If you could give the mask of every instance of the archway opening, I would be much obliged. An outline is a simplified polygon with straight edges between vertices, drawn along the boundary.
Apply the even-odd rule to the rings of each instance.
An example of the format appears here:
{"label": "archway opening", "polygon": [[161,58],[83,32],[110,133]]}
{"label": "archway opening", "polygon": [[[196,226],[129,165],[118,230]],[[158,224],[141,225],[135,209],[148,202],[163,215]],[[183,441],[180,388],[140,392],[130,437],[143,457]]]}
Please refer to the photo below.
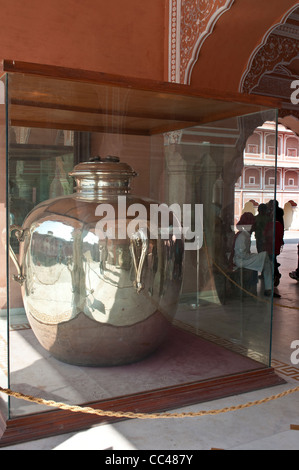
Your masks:
{"label": "archway opening", "polygon": [[236,219],[241,214],[247,211],[256,215],[259,203],[268,203],[275,196],[280,207],[284,209],[284,214],[285,230],[299,230],[299,137],[291,129],[279,124],[278,131],[277,165],[275,163],[275,148],[273,148],[273,138],[275,138],[275,127],[273,123],[269,122],[265,122],[264,124],[256,128],[252,134],[248,137],[244,150],[244,163],[240,179],[235,189],[235,197],[238,202],[236,206]]}
{"label": "archway opening", "polygon": [[246,202],[242,211],[242,214],[246,212],[249,212],[253,214],[254,215],[256,215],[258,207],[258,203],[256,201],[252,200]]}

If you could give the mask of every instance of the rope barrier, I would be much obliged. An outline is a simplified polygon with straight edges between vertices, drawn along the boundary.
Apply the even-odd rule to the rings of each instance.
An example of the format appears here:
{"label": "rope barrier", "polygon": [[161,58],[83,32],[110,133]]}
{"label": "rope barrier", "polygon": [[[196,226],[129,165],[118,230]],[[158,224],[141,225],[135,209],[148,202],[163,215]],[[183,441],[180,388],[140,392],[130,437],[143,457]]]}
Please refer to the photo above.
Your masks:
{"label": "rope barrier", "polygon": [[[12,397],[35,403],[73,412],[78,412],[100,416],[134,419],[158,419],[181,418],[197,417],[201,416],[214,415],[240,410],[264,404],[269,402],[289,395],[299,391],[299,386],[285,391],[275,395],[258,400],[234,406],[222,408],[223,409],[203,410],[196,412],[170,413],[169,412],[159,413],[141,413],[133,412],[113,411],[96,409],[89,407],[85,407],[74,405],[68,405],[64,403],[51,400],[47,400],[18,392],[13,391],[10,389],[0,387],[0,392]],[[247,294],[262,302],[269,303],[268,300],[258,297],[245,289],[237,283],[219,266],[213,261],[213,263],[218,270],[231,282]],[[299,308],[286,305],[273,303],[273,305],[285,308],[299,310]]]}
{"label": "rope barrier", "polygon": [[[267,303],[271,303],[266,299],[259,297],[249,291],[245,289],[239,284],[232,279],[214,260],[213,263],[218,270],[233,284],[236,286],[245,293],[261,302]],[[282,304],[274,302],[273,301],[273,306],[277,306],[278,307],[299,310],[299,308],[297,307]]]}
{"label": "rope barrier", "polygon": [[299,391],[299,386],[285,391],[275,395],[258,400],[220,409],[208,410],[204,410],[196,412],[170,413],[166,412],[162,413],[141,413],[133,412],[111,411],[104,410],[87,407],[76,406],[50,400],[46,400],[17,392],[0,387],[0,392],[4,393],[10,396],[39,404],[57,408],[73,412],[78,412],[102,416],[136,419],[134,418],[143,419],[158,419],[181,418],[197,417],[201,416],[214,415],[240,410],[263,404],[286,396]]}

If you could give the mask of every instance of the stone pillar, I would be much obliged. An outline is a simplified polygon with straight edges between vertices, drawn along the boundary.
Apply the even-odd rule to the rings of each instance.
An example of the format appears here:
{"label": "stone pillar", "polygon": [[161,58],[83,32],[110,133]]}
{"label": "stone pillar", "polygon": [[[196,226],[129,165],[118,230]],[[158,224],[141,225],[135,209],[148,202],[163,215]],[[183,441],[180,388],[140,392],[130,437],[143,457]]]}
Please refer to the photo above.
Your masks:
{"label": "stone pillar", "polygon": [[169,205],[176,203],[182,206],[182,204],[190,201],[186,201],[188,195],[188,191],[190,192],[190,183],[188,190],[187,172],[187,163],[184,159],[182,153],[182,149],[180,144],[180,140],[182,135],[182,130],[165,134],[165,163],[166,161],[165,170],[165,202]]}
{"label": "stone pillar", "polygon": [[212,150],[209,144],[195,145],[185,145],[181,142],[182,132],[174,132],[167,135],[165,139],[165,157],[166,163],[165,182],[167,199],[166,201],[168,205],[176,203],[182,207],[183,204],[191,204],[193,209],[196,204],[203,204],[203,225],[205,237],[203,246],[199,250],[185,251],[185,265],[183,293],[195,293],[203,289],[207,289],[211,290],[212,266],[212,260],[214,255],[215,243],[215,218],[217,215],[217,211],[215,202],[218,197],[222,200],[222,187],[216,190],[216,182],[221,180],[221,162],[219,165],[218,160],[222,162],[221,157],[221,151],[215,149],[213,158],[211,155]]}

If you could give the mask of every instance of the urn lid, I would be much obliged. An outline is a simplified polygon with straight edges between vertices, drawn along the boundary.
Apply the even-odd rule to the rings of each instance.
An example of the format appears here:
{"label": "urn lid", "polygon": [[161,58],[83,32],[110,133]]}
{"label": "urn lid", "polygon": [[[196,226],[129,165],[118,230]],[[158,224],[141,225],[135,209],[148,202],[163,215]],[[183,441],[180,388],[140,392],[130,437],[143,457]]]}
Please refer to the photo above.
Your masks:
{"label": "urn lid", "polygon": [[76,180],[76,188],[77,192],[113,192],[129,192],[130,188],[129,185],[130,179],[138,175],[131,166],[123,162],[116,156],[109,156],[103,157],[97,156],[92,158],[88,161],[79,163],[74,168],[69,174]]}
{"label": "urn lid", "polygon": [[133,177],[137,175],[131,166],[126,163],[120,162],[119,157],[115,156],[108,156],[104,157],[96,156],[89,159],[89,161],[78,163],[74,168],[70,175],[75,177],[80,176],[96,175],[104,177],[104,176],[115,175],[119,174],[121,176]]}

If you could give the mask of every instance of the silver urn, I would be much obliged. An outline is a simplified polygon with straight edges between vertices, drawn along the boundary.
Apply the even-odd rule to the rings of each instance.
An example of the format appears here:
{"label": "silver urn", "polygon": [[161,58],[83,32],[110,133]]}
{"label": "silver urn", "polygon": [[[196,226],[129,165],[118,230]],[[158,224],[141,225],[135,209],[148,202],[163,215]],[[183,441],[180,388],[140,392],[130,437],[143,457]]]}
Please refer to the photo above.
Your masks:
{"label": "silver urn", "polygon": [[[165,341],[178,301],[182,280],[182,267],[184,252],[183,240],[168,231],[150,221],[151,207],[156,202],[130,194],[130,181],[136,174],[132,168],[115,157],[97,158],[91,161],[78,164],[71,173],[76,183],[76,191],[71,195],[60,197],[42,202],[29,213],[22,226],[10,226],[20,242],[20,253],[18,259],[11,248],[10,253],[17,268],[17,273],[14,278],[21,286],[24,305],[29,323],[39,343],[57,359],[70,364],[90,366],[109,366],[125,364],[141,360],[156,350]],[[142,207],[143,212],[136,225],[136,209]],[[169,213],[169,225],[174,226],[173,214]]]}

